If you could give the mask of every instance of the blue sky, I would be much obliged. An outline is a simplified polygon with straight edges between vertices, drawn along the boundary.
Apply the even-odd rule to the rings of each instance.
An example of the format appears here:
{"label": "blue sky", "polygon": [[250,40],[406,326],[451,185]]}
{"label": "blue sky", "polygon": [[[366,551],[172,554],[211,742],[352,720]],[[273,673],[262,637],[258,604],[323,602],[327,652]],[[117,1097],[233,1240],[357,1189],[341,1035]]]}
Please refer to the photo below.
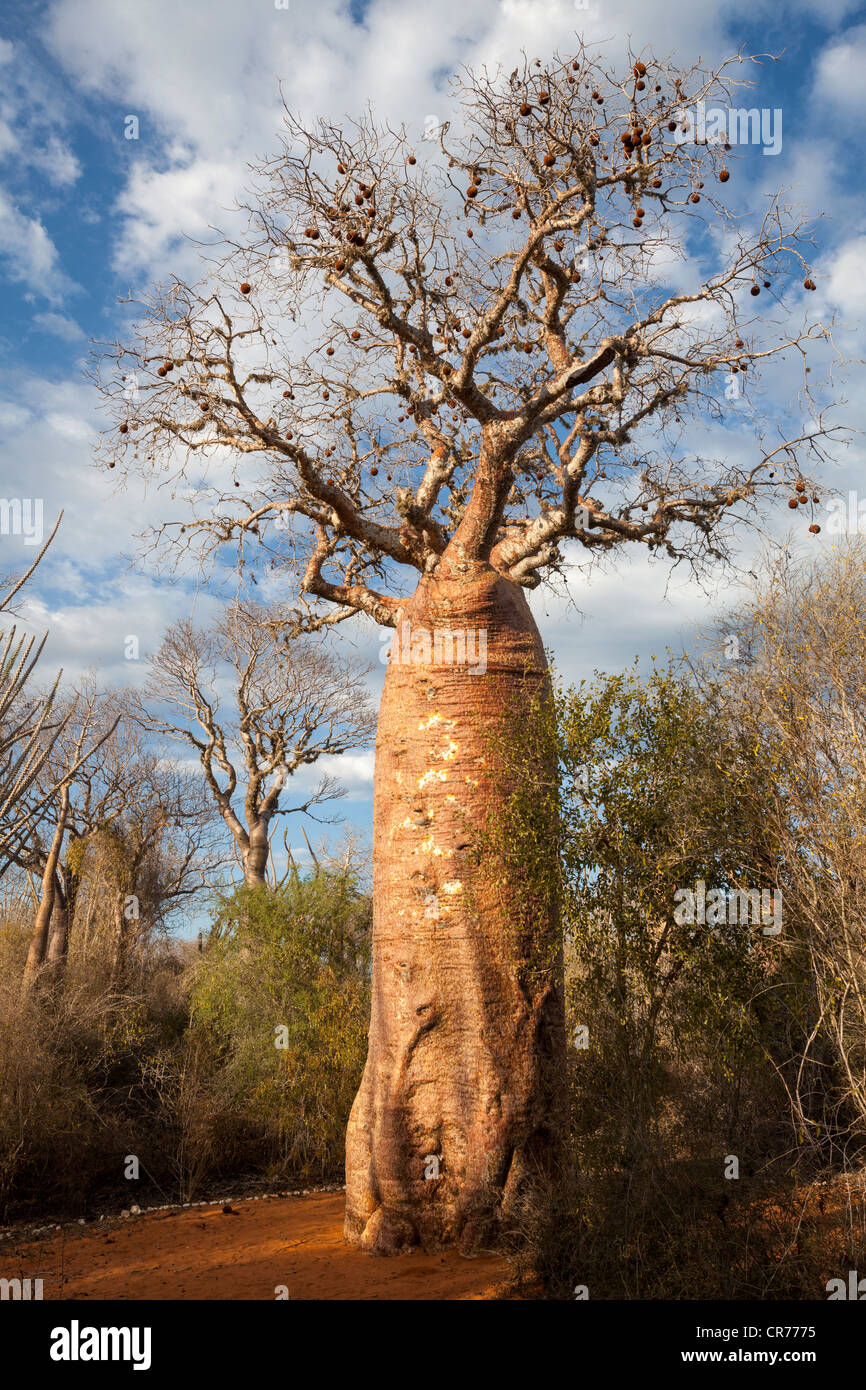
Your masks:
{"label": "blue sky", "polygon": [[[448,114],[447,76],[461,64],[514,64],[522,48],[532,57],[572,49],[574,32],[616,47],[652,45],[658,55],[711,62],[738,50],[781,55],[752,74],[759,85],[747,104],[783,110],[783,144],[778,157],[747,150],[740,169],[745,197],[758,199],[769,186],[786,186],[811,213],[821,214],[818,291],[809,306],[817,314],[839,316],[839,344],[851,358],[862,352],[859,325],[866,303],[866,199],[859,171],[866,104],[866,11],[847,0],[736,0],[720,6],[689,0],[535,0],[359,3],[257,0],[76,0],[20,5],[6,0],[0,20],[0,436],[2,496],[44,498],[46,520],[65,510],[63,528],[29,593],[23,616],[35,629],[51,629],[45,671],[62,665],[69,678],[94,665],[113,683],[139,680],[144,666],[124,659],[124,638],[136,634],[143,654],[156,647],[168,622],[191,613],[205,621],[216,610],[218,598],[190,574],[162,583],[151,571],[130,569],[137,531],[160,516],[163,499],[133,482],[122,492],[92,464],[92,448],[100,420],[96,396],[82,373],[91,339],[112,339],[128,318],[117,297],[173,273],[195,270],[194,237],[221,223],[244,186],[246,161],[273,148],[282,82],[288,104],[306,114],[340,117],[372,103],[377,114],[422,132],[426,116]],[[632,553],[590,583],[576,570],[568,588],[582,620],[562,595],[535,594],[532,606],[562,674],[572,679],[682,644],[734,590],[721,576],[702,591],[691,578]],[[347,817],[368,827],[373,755],[368,749],[343,762]],[[33,553],[17,536],[0,536],[0,572],[18,568]],[[864,453],[856,440],[831,481],[857,488]],[[854,370],[848,386],[847,424],[863,428],[862,379]],[[361,650],[375,661],[381,644],[371,628],[357,636]],[[747,568],[756,540],[745,535],[742,554]],[[125,139],[130,116],[138,121],[138,139]]]}

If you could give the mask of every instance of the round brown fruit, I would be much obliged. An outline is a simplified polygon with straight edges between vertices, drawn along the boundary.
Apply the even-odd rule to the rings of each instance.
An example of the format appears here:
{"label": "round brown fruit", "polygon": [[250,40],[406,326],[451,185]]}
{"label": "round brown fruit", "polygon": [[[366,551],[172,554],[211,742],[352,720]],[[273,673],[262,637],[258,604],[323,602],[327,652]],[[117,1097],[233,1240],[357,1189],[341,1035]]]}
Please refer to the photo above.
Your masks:
{"label": "round brown fruit", "polygon": [[556,163],[555,156],[551,154],[544,155],[543,163],[545,167],[550,168]]}
{"label": "round brown fruit", "polygon": [[810,291],[814,291],[816,288],[814,281],[808,278],[804,282],[804,288]]}
{"label": "round brown fruit", "polygon": [[122,435],[128,432],[128,424],[122,423],[119,427],[119,431]]}
{"label": "round brown fruit", "polygon": [[635,66],[635,73],[639,76],[643,77],[646,73],[646,65],[642,61],[638,61]]}
{"label": "round brown fruit", "polygon": [[550,99],[549,91],[543,89],[538,96],[538,100],[541,105],[545,105],[549,103]]}
{"label": "round brown fruit", "polygon": [[694,204],[698,203],[700,200],[700,194],[695,192],[690,195],[690,202]]}
{"label": "round brown fruit", "polygon": [[753,296],[758,296],[760,293],[760,289],[757,285],[753,285],[750,289],[750,294]]}
{"label": "round brown fruit", "polygon": [[819,524],[813,523],[808,527],[810,534],[816,534],[820,533],[821,528]]}
{"label": "round brown fruit", "polygon": [[798,506],[798,502],[797,498],[791,498],[788,502],[789,509],[796,509]]}
{"label": "round brown fruit", "polygon": [[345,262],[342,260],[337,260],[335,263],[335,270],[340,274],[345,268]]}
{"label": "round brown fruit", "polygon": [[519,110],[521,116],[528,116],[531,112],[532,108],[530,104],[525,102],[521,104]]}
{"label": "round brown fruit", "polygon": [[115,466],[115,461],[111,460],[113,461],[109,461],[108,466],[109,468],[113,469],[116,465]]}
{"label": "round brown fruit", "polygon": [[719,181],[723,183],[729,181],[730,177],[730,173],[727,169],[723,168],[719,174]]}
{"label": "round brown fruit", "polygon": [[415,165],[417,162],[415,155],[410,155],[407,161],[409,165]]}
{"label": "round brown fruit", "polygon": [[643,80],[638,80],[636,83],[636,90],[641,91],[645,90],[646,85]]}
{"label": "round brown fruit", "polygon": [[337,167],[338,174],[345,175],[346,169],[344,165],[341,162]]}
{"label": "round brown fruit", "polygon": [[662,180],[658,178],[652,179],[652,187],[656,189],[662,187]]}
{"label": "round brown fruit", "polygon": [[242,294],[246,295],[250,293],[252,288],[250,282],[244,281],[240,286],[240,290]]}

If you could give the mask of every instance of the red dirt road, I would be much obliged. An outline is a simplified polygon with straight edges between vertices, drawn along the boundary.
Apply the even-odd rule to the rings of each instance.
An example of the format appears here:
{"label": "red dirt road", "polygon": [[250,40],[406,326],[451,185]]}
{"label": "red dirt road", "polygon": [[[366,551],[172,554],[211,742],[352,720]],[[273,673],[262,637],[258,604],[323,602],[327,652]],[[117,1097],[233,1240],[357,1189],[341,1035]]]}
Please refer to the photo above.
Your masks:
{"label": "red dirt road", "polygon": [[285,1286],[292,1300],[484,1300],[503,1295],[511,1273],[507,1260],[497,1255],[466,1259],[454,1253],[379,1258],[348,1249],[342,1237],[344,1196],[341,1192],[232,1203],[232,1215],[217,1204],[175,1212],[156,1212],[80,1229],[67,1227],[26,1243],[11,1240],[0,1243],[0,1277],[42,1277],[45,1300],[184,1300],[274,1300],[278,1286]]}

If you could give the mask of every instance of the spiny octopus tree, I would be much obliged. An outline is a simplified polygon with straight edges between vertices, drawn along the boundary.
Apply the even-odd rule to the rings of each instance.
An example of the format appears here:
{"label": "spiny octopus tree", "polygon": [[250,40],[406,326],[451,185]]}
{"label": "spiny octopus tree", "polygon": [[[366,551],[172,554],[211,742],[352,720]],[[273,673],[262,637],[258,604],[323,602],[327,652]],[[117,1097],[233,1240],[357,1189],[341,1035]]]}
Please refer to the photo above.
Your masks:
{"label": "spiny octopus tree", "polygon": [[[741,218],[727,206],[733,160],[724,144],[688,144],[684,112],[697,100],[731,104],[729,63],[711,72],[629,54],[623,73],[581,47],[573,58],[523,62],[511,75],[464,74],[456,85],[455,120],[424,146],[366,116],[353,124],[305,123],[287,111],[280,152],[254,169],[244,232],[212,247],[199,285],[174,282],[139,301],[139,329],[131,344],[104,349],[96,373],[116,417],[105,439],[106,463],[144,472],[184,495],[184,514],[151,533],[176,559],[207,556],[294,590],[296,626],[319,630],[358,613],[395,632],[378,722],[374,800],[374,971],[368,1061],[348,1126],[346,1235],[374,1252],[454,1244],[467,1251],[505,1231],[556,1151],[566,1044],[557,960],[555,874],[530,912],[519,865],[494,873],[476,848],[514,789],[506,749],[515,720],[548,690],[546,657],[525,593],[561,574],[568,559],[593,561],[631,543],[698,566],[726,557],[736,522],[758,523],[762,501],[783,494],[795,508],[815,504],[805,468],[822,455],[828,433],[804,367],[807,345],[828,335],[806,315],[809,232],[776,198]],[[793,359],[792,404],[775,419],[754,405],[760,368]],[[554,818],[537,833],[555,856]]]}

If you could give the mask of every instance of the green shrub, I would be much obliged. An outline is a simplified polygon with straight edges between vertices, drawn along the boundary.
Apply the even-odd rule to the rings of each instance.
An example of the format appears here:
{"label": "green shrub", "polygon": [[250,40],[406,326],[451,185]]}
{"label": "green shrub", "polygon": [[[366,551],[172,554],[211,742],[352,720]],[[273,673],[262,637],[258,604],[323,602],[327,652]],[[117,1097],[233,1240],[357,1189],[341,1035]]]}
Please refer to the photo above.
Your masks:
{"label": "green shrub", "polygon": [[192,1032],[196,1045],[212,1049],[223,1111],[243,1113],[256,1130],[269,1163],[280,1172],[322,1178],[342,1172],[345,1127],[364,1064],[369,1011],[370,905],[350,873],[322,871],[305,880],[295,876],[282,888],[241,889],[222,900],[210,943],[198,969],[192,993]]}

